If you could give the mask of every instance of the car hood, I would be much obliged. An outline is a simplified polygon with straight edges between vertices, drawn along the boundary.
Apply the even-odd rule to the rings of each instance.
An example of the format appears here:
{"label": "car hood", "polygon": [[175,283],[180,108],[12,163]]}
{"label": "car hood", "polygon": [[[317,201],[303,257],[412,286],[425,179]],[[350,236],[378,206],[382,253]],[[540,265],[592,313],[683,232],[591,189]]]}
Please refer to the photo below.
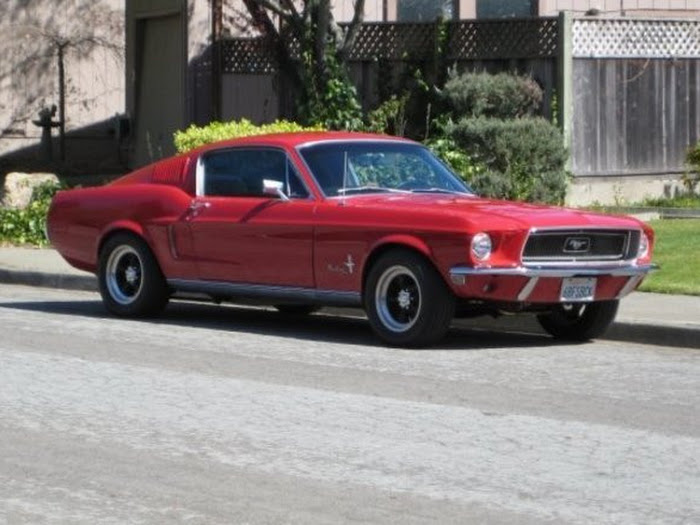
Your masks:
{"label": "car hood", "polygon": [[521,229],[558,227],[587,228],[641,228],[641,222],[630,217],[607,215],[575,209],[510,201],[493,200],[470,196],[439,194],[382,194],[360,195],[344,198],[344,205],[351,207],[391,210],[397,213],[408,212],[413,215],[430,216],[448,216],[461,219],[470,223],[477,224],[484,229]]}

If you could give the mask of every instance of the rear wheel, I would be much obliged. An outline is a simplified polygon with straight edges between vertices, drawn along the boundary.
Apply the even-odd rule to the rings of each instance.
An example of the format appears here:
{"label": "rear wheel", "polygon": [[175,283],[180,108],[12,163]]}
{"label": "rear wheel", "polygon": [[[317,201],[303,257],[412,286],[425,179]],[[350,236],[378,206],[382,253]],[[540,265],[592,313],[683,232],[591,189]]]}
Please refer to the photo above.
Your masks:
{"label": "rear wheel", "polygon": [[454,315],[455,299],[439,274],[431,264],[418,254],[404,250],[393,250],[381,256],[370,269],[364,291],[364,305],[372,328],[379,337],[391,345],[412,347],[423,346],[436,342],[444,336]]}
{"label": "rear wheel", "polygon": [[538,321],[545,331],[558,339],[573,341],[586,341],[600,336],[606,331],[615,318],[619,304],[618,300],[587,303],[570,303],[557,306],[550,313],[538,315]]}
{"label": "rear wheel", "polygon": [[133,235],[120,233],[107,240],[100,253],[98,278],[100,292],[106,309],[117,316],[138,317],[155,315],[161,312],[168,302],[169,296],[167,285],[157,262],[146,243],[141,239]]}

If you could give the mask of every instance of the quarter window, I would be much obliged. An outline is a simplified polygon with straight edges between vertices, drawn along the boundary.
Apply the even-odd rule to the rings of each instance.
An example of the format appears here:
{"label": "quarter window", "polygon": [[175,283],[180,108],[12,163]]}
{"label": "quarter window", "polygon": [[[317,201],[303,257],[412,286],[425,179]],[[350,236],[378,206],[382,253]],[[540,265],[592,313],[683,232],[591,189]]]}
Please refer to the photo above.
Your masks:
{"label": "quarter window", "polygon": [[283,183],[283,192],[291,198],[307,198],[309,194],[293,165],[283,151],[274,149],[231,149],[209,153],[203,159],[204,174],[203,193],[208,196],[240,196],[259,197],[263,196],[263,180],[271,180]]}

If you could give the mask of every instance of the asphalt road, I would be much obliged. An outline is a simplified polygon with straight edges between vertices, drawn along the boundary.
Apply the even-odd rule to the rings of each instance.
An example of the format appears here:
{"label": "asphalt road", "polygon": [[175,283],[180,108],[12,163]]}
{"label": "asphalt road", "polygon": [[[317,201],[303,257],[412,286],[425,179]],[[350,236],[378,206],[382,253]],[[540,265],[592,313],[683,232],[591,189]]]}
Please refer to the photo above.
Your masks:
{"label": "asphalt road", "polygon": [[145,322],[107,318],[95,294],[0,285],[0,523],[426,523],[700,523],[700,351],[604,341],[576,346],[559,345],[544,336],[455,328],[439,349],[415,351],[379,347],[364,320],[324,315],[292,320],[266,310],[183,303],[170,307],[160,320]]}

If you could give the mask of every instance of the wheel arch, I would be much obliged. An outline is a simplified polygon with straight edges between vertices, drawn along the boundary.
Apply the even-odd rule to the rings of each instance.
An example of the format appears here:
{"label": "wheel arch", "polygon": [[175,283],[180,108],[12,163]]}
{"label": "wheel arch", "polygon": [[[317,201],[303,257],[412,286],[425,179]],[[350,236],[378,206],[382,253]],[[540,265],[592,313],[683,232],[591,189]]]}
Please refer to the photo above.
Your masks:
{"label": "wheel arch", "polygon": [[122,234],[127,234],[136,237],[145,242],[149,249],[160,266],[160,262],[157,259],[151,242],[144,228],[139,224],[132,221],[118,221],[111,224],[104,230],[97,243],[97,251],[96,255],[98,261],[103,248],[107,241],[117,235]]}
{"label": "wheel arch", "polygon": [[367,279],[371,269],[378,259],[386,253],[395,249],[408,251],[417,254],[430,264],[440,275],[442,275],[432,256],[432,251],[426,243],[416,237],[405,235],[385,237],[373,246],[365,260],[362,271],[361,289],[361,293],[363,297],[365,292]]}

